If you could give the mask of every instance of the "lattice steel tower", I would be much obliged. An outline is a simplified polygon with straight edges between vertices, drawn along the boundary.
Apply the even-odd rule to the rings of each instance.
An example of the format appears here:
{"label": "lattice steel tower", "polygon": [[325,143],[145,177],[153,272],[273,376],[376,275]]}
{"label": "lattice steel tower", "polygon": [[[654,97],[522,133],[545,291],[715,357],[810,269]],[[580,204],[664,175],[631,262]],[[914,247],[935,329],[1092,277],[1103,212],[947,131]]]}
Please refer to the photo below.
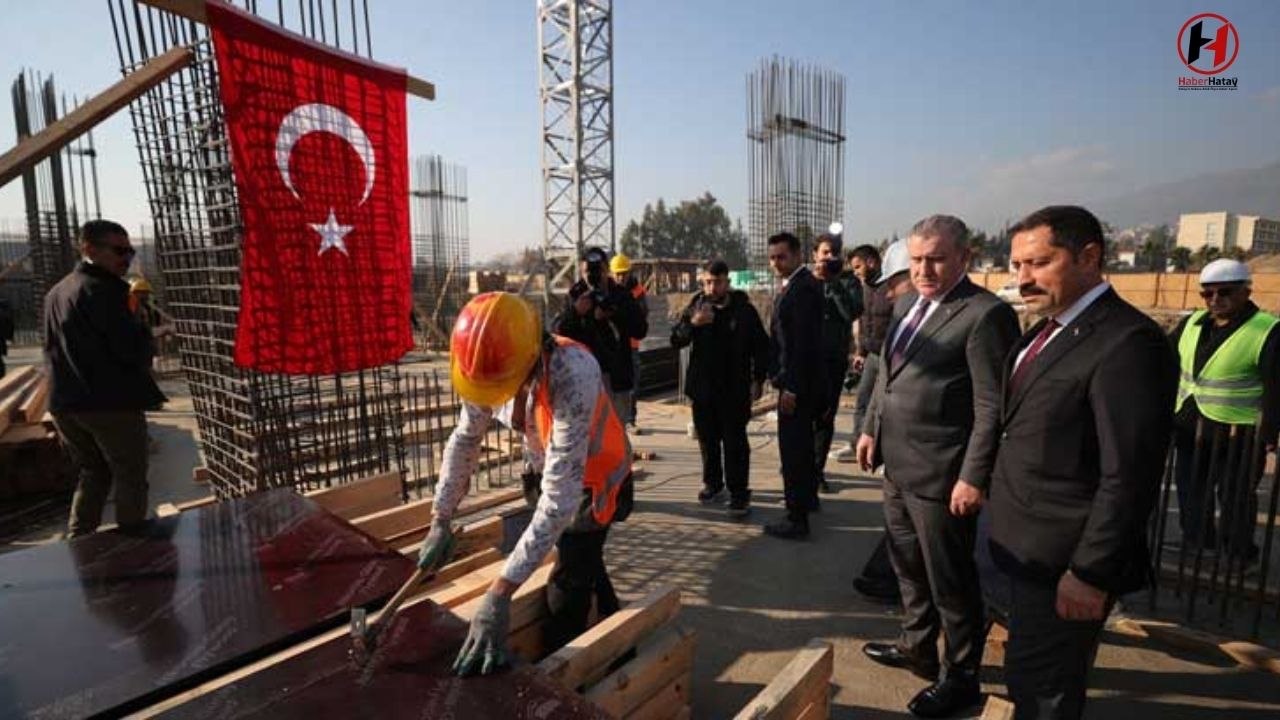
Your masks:
{"label": "lattice steel tower", "polygon": [[544,253],[548,263],[548,288],[557,281],[577,273],[577,259],[585,247],[596,245],[613,250],[615,242],[614,195],[612,0],[538,0],[538,13],[540,94],[542,106],[542,169],[544,184]]}

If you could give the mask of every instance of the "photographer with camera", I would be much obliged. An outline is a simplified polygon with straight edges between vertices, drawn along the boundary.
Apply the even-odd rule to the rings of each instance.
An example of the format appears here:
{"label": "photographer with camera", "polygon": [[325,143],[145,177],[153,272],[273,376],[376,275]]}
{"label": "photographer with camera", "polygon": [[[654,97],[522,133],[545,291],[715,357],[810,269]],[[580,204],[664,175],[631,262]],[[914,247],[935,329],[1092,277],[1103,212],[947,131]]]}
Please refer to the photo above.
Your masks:
{"label": "photographer with camera", "polygon": [[823,315],[822,351],[827,370],[827,381],[824,411],[814,418],[814,474],[819,490],[826,495],[833,492],[825,477],[825,466],[834,436],[835,418],[839,409],[840,394],[848,371],[853,323],[863,314],[863,298],[861,285],[852,272],[843,272],[842,241],[839,224],[833,224],[832,233],[818,236],[813,253],[813,274],[821,282],[824,296]]}
{"label": "photographer with camera", "polygon": [[636,381],[632,360],[631,339],[644,337],[648,331],[648,320],[639,305],[629,292],[611,278],[608,265],[610,256],[601,247],[591,247],[584,252],[581,269],[583,277],[571,287],[567,305],[553,322],[553,332],[578,341],[588,347],[599,364],[605,385],[618,417],[630,417],[631,392]]}

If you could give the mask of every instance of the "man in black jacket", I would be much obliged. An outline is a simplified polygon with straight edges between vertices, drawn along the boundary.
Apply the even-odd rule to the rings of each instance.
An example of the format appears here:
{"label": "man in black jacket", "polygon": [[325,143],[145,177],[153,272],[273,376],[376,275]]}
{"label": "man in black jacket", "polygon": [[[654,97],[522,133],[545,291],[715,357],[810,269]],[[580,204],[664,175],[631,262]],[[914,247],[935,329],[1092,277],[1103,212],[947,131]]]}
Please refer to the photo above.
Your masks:
{"label": "man in black jacket", "polygon": [[703,290],[695,294],[672,328],[670,342],[675,349],[692,346],[685,378],[685,393],[692,402],[692,413],[702,456],[704,489],[698,495],[700,502],[709,503],[718,501],[727,485],[730,495],[729,514],[740,518],[748,514],[750,494],[748,482],[750,449],[746,431],[752,402],[761,397],[769,359],[769,342],[759,315],[744,292],[730,289],[728,265],[722,260],[713,260],[704,267],[700,280]]}
{"label": "man in black jacket", "polygon": [[822,353],[822,319],[823,297],[821,284],[805,266],[799,240],[792,234],[784,232],[770,237],[767,244],[769,264],[782,281],[782,288],[776,296],[771,321],[770,346],[770,377],[779,394],[777,414],[779,447],[787,512],[785,520],[765,526],[766,534],[785,539],[802,539],[809,535],[808,514],[818,507],[814,471],[814,421],[825,409],[827,389],[826,369]]}
{"label": "man in black jacket", "polygon": [[825,409],[815,420],[814,474],[818,489],[825,494],[834,492],[825,477],[825,467],[834,437],[836,416],[839,406],[840,393],[849,367],[853,324],[863,313],[863,296],[861,284],[852,272],[843,273],[842,240],[839,235],[823,234],[816,240],[814,252],[814,275],[821,283],[824,295],[823,310],[823,358],[826,368],[827,387],[824,403]]}
{"label": "man in black jacket", "polygon": [[649,330],[647,317],[633,296],[609,275],[609,253],[598,247],[591,247],[584,252],[582,269],[583,277],[570,288],[567,305],[552,323],[552,332],[579,341],[588,347],[599,364],[616,411],[621,418],[630,417],[631,394],[636,380],[632,357],[631,339],[643,339]]}
{"label": "man in black jacket", "polygon": [[1171,425],[1178,370],[1176,358],[1157,324],[1118,296],[1103,279],[1102,264],[1106,255],[1101,223],[1083,207],[1051,206],[1033,213],[1012,228],[1011,262],[1028,309],[1042,317],[1010,352],[1005,364],[1001,416],[1002,431],[990,489],[990,547],[994,561],[1010,578],[1009,638],[1005,655],[1005,679],[1019,719],[1080,717],[1083,713],[1088,673],[1105,619],[1116,597],[1144,586],[1150,570],[1146,540],[1148,521],[1158,494]]}
{"label": "man in black jacket", "polygon": [[60,438],[78,469],[79,478],[70,513],[68,534],[73,537],[93,533],[100,523],[108,495],[114,485],[116,522],[123,529],[132,529],[144,522],[147,514],[148,439],[144,411],[158,407],[165,399],[151,377],[150,368],[154,351],[150,330],[129,311],[129,284],[123,279],[135,254],[125,229],[117,223],[96,219],[84,225],[80,234],[81,263],[47,293],[44,304],[45,354],[51,376],[50,407]]}

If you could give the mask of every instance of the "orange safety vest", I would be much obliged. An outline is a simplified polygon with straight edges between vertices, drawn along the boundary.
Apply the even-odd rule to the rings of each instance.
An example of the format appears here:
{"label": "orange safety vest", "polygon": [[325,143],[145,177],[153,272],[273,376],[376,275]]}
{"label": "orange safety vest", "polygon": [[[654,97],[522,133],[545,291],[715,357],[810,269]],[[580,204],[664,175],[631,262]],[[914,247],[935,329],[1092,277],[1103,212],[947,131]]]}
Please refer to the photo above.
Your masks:
{"label": "orange safety vest", "polygon": [[[638,282],[631,288],[631,293],[634,299],[638,300],[646,295],[647,291],[644,285]],[[642,340],[631,337],[630,342],[631,348],[636,351],[640,349]]]}
{"label": "orange safety vest", "polygon": [[[584,488],[590,491],[593,517],[602,526],[610,524],[617,508],[618,495],[631,471],[632,451],[624,428],[613,407],[602,382],[599,387],[592,417],[588,454],[584,475]],[[543,376],[539,382],[535,400],[535,420],[544,451],[550,447],[553,416],[549,387],[549,354],[543,354]],[[587,347],[566,337],[552,335],[559,348],[578,347],[585,352],[591,352]]]}

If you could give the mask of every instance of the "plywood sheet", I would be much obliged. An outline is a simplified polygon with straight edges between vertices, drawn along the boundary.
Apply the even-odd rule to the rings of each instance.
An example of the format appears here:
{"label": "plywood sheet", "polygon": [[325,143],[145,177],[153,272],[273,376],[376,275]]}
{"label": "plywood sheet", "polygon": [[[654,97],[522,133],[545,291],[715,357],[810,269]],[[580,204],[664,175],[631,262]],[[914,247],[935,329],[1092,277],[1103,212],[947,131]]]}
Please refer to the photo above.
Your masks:
{"label": "plywood sheet", "polygon": [[425,602],[404,609],[389,626],[384,642],[365,666],[356,665],[347,655],[351,645],[345,636],[174,708],[160,717],[200,720],[297,717],[319,720],[331,718],[500,718],[507,720],[535,719],[608,718],[609,714],[528,666],[503,671],[492,676],[455,677],[450,668],[466,634],[467,624],[435,603]]}
{"label": "plywood sheet", "polygon": [[0,717],[27,716],[53,718],[115,715],[150,704],[345,621],[351,606],[372,604],[391,595],[412,571],[412,562],[288,489],[271,491],[162,518],[137,535],[107,532],[0,556]]}

